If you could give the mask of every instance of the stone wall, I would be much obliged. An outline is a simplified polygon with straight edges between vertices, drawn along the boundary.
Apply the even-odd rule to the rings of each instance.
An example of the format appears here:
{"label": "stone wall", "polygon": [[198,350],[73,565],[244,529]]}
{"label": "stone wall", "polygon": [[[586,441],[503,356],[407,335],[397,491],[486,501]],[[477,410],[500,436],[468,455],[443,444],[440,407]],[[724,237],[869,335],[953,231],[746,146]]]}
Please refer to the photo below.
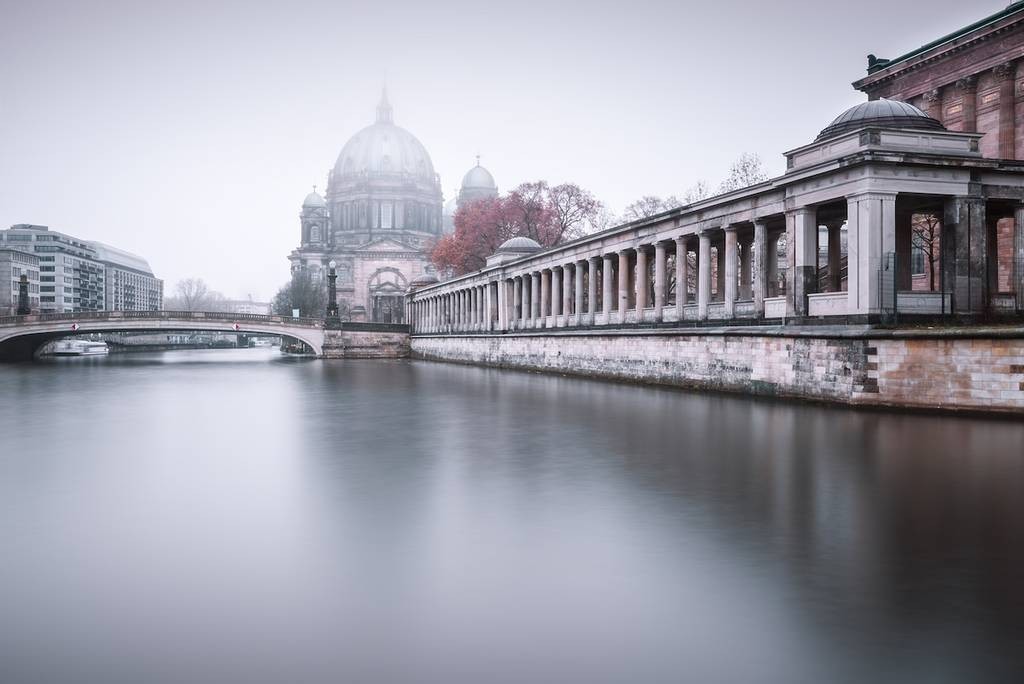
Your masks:
{"label": "stone wall", "polygon": [[420,335],[412,338],[412,355],[416,358],[570,374],[627,381],[854,404],[946,409],[1024,412],[1024,338],[993,339],[935,338],[874,338],[868,335],[750,334],[709,332],[686,334],[651,331],[621,331],[617,334],[569,333],[441,336]]}
{"label": "stone wall", "polygon": [[410,356],[409,333],[405,332],[382,330],[327,330],[325,336],[322,356],[327,359],[352,358],[404,358]]}

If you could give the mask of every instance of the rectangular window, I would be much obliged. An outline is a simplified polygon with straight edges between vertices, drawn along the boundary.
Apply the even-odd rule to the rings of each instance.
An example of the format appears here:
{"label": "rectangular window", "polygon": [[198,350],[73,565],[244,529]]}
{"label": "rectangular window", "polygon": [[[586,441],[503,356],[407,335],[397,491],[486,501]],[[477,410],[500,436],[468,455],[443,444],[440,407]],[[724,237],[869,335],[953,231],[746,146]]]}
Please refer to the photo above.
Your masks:
{"label": "rectangular window", "polygon": [[51,273],[55,271],[55,267],[53,266],[40,266],[40,271],[43,272],[49,272]]}
{"label": "rectangular window", "polygon": [[52,303],[56,300],[54,296],[40,296],[40,302]]}
{"label": "rectangular window", "polygon": [[50,283],[55,282],[55,277],[53,276],[42,276],[39,278],[40,282],[48,282]]}
{"label": "rectangular window", "polygon": [[385,202],[381,204],[381,229],[391,229],[393,224],[393,204],[390,202]]}
{"label": "rectangular window", "polygon": [[912,275],[923,275],[927,272],[925,262],[925,252],[921,249],[917,248],[912,251],[911,256],[911,271]]}
{"label": "rectangular window", "polygon": [[41,286],[40,289],[41,292],[52,293],[55,291],[55,286],[50,285],[48,286]]}

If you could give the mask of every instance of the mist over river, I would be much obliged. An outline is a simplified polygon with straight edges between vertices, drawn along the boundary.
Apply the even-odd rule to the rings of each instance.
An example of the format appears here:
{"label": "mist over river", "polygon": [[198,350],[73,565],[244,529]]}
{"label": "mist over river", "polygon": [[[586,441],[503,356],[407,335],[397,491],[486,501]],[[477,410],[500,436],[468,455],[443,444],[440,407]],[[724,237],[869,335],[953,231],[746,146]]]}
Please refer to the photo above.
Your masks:
{"label": "mist over river", "polygon": [[287,361],[266,349],[119,355],[0,366],[0,682],[1024,682],[1024,425],[1017,421],[863,411],[417,361]]}

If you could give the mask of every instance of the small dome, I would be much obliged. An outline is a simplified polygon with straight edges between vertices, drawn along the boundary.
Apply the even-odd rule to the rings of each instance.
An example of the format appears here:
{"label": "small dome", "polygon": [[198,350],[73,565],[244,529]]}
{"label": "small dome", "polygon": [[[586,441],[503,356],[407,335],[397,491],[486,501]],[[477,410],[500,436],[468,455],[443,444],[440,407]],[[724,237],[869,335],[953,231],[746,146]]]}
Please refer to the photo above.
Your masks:
{"label": "small dome", "polygon": [[326,206],[324,198],[314,190],[314,191],[307,195],[303,203],[303,207],[316,208],[321,208]]}
{"label": "small dome", "polygon": [[441,282],[435,275],[429,273],[425,273],[411,281],[410,287],[423,287]]}
{"label": "small dome", "polygon": [[907,128],[929,130],[945,130],[943,125],[916,107],[904,102],[884,99],[878,99],[862,103],[848,109],[838,117],[817,136],[816,142],[869,126],[878,126],[894,128]]}
{"label": "small dome", "polygon": [[518,236],[505,241],[498,249],[499,252],[533,252],[542,249],[541,245],[534,240],[530,238],[522,236]]}
{"label": "small dome", "polygon": [[496,182],[490,172],[479,164],[471,169],[464,175],[461,185],[462,189],[478,189],[497,190]]}

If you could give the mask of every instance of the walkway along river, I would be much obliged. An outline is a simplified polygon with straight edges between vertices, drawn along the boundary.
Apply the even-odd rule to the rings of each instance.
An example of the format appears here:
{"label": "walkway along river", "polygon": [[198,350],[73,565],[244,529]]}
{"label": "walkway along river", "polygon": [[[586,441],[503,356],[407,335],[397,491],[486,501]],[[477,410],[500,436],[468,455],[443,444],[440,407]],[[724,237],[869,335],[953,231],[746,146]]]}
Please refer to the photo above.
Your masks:
{"label": "walkway along river", "polygon": [[179,681],[521,682],[909,682],[1022,681],[1024,669],[1024,423],[853,410],[408,360],[288,363],[257,349],[133,355],[0,366],[0,681],[102,682]]}

